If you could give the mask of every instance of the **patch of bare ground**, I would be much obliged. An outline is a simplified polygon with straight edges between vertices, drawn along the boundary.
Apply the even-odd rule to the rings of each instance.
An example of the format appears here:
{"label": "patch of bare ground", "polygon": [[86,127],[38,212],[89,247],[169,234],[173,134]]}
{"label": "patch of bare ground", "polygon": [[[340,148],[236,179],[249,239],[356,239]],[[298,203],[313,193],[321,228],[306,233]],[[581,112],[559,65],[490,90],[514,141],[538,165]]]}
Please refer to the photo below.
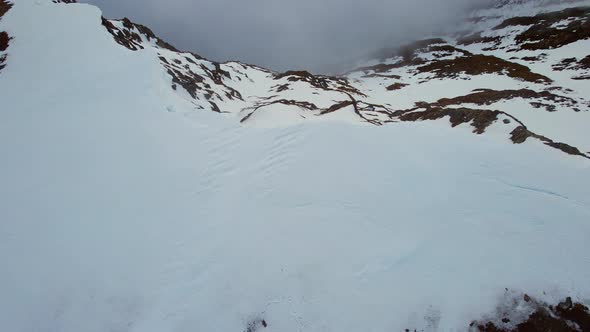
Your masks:
{"label": "patch of bare ground", "polygon": [[280,104],[290,106],[295,106],[300,108],[306,110],[314,111],[319,109],[314,103],[301,101],[281,99],[272,101],[259,103],[255,106],[243,109],[243,111],[252,111],[246,115],[246,116],[239,121],[243,123],[249,119],[255,112],[261,108],[272,105]]}
{"label": "patch of bare ground", "polygon": [[556,111],[555,103],[572,108],[576,111],[581,111],[575,107],[579,104],[577,100],[567,97],[558,95],[548,91],[544,91],[538,92],[530,89],[506,90],[477,89],[472,93],[467,95],[451,98],[444,98],[431,105],[444,107],[452,105],[468,104],[485,105],[490,105],[499,101],[517,98],[522,98],[526,100],[542,100],[549,103],[530,101],[531,105],[536,108],[544,108],[550,112]]}
{"label": "patch of bare ground", "polygon": [[67,3],[65,4],[77,3],[77,1],[75,0],[53,0],[54,3]]}
{"label": "patch of bare ground", "polygon": [[[576,7],[554,12],[540,14],[535,16],[527,17],[516,17],[508,19],[493,29],[500,29],[512,26],[530,26],[527,30],[517,35],[515,39],[522,49],[528,50],[551,49],[558,48],[577,41],[590,38],[590,7]],[[566,25],[558,26],[556,24],[564,21],[567,20]]]}
{"label": "patch of bare ground", "polygon": [[[285,78],[290,82],[305,82],[316,88],[328,91],[337,91],[355,94],[356,95],[365,96],[364,94],[354,87],[350,85],[349,81],[346,78],[320,75],[314,75],[307,71],[288,71],[283,73],[275,74],[274,79],[279,80]],[[289,87],[281,86],[280,89],[284,91]]]}
{"label": "patch of bare ground", "polygon": [[408,84],[402,83],[395,83],[385,88],[389,91],[399,90],[407,86],[408,86]]}
{"label": "patch of bare ground", "polygon": [[[569,297],[555,305],[551,305],[537,300],[525,294],[522,299],[511,300],[511,304],[504,308],[497,313],[500,317],[496,317],[492,320],[488,321],[475,321],[470,324],[470,331],[488,332],[579,332],[590,331],[590,313],[588,307],[581,303],[576,303]],[[531,313],[518,322],[513,322],[510,316],[509,308],[519,306],[521,311],[524,310]]]}
{"label": "patch of bare ground", "polygon": [[417,73],[433,73],[436,78],[455,78],[462,74],[471,75],[492,74],[505,75],[517,79],[529,82],[547,84],[553,82],[549,78],[540,74],[532,72],[529,68],[523,65],[501,59],[494,56],[478,54],[472,54],[453,59],[441,60],[436,60],[429,64],[417,68]]}

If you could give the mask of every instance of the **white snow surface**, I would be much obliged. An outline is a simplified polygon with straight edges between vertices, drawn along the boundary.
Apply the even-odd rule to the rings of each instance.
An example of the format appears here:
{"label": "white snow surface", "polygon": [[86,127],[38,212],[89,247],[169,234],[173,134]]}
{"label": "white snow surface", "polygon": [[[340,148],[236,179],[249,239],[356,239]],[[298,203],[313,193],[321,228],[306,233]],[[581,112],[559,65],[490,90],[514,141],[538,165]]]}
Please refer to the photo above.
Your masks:
{"label": "white snow surface", "polygon": [[[88,5],[67,5],[38,0],[18,0],[0,23],[12,36],[7,66],[0,75],[0,330],[13,332],[44,331],[77,332],[247,331],[248,323],[263,318],[269,325],[264,331],[401,331],[407,328],[428,331],[466,331],[470,321],[493,311],[506,287],[552,301],[567,295],[581,301],[590,300],[590,161],[548,148],[534,139],[514,146],[495,134],[475,136],[468,130],[456,130],[444,122],[401,123],[380,127],[352,125],[342,121],[300,122],[266,128],[276,114],[261,112],[262,126],[247,126],[210,111],[192,111],[194,106],[171,90],[169,77],[158,62],[154,49],[132,52],[119,46],[100,24],[100,10]],[[342,117],[350,119],[352,110],[345,108]]]}

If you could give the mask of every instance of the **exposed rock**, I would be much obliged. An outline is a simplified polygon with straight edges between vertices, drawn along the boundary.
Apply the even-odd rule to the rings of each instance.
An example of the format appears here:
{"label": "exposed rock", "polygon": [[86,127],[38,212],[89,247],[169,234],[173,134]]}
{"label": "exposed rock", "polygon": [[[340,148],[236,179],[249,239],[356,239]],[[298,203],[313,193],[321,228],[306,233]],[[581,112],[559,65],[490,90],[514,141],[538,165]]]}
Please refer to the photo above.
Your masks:
{"label": "exposed rock", "polygon": [[532,312],[525,320],[515,325],[507,325],[512,322],[508,319],[502,319],[500,324],[492,321],[485,322],[475,322],[471,323],[470,331],[489,332],[573,332],[590,331],[590,313],[588,307],[580,303],[574,303],[569,297],[555,307],[545,303],[533,299],[525,294],[525,302]]}
{"label": "exposed rock", "polygon": [[[0,52],[6,51],[9,45],[9,42],[11,39],[7,32],[3,31],[0,31]],[[0,0],[0,21],[4,15],[12,8],[12,4],[4,0]],[[5,64],[7,59],[7,55],[0,55],[0,72],[6,66]]]}
{"label": "exposed rock", "polygon": [[559,71],[570,70],[590,70],[590,54],[584,58],[580,60],[574,57],[564,59],[560,62],[552,66],[553,70]]}
{"label": "exposed rock", "polygon": [[10,3],[6,0],[0,0],[0,19],[12,8],[12,4]]}
{"label": "exposed rock", "polygon": [[559,142],[555,142],[547,137],[536,134],[530,131],[523,124],[513,130],[511,133],[511,140],[516,144],[520,144],[524,143],[527,139],[531,137],[537,139],[541,141],[546,145],[562,151],[568,154],[573,155],[580,156],[585,158],[590,159],[590,157],[582,152],[577,148],[567,144]]}
{"label": "exposed rock", "polygon": [[318,89],[346,92],[358,95],[364,95],[359,90],[350,85],[346,78],[321,75],[314,75],[306,71],[287,71],[287,72],[276,74],[274,78],[276,81],[285,78],[291,82],[297,82],[299,81],[306,82]]}
{"label": "exposed rock", "polygon": [[302,109],[309,110],[318,110],[318,107],[314,103],[292,100],[281,99],[268,102],[264,102],[260,103],[253,107],[244,109],[245,110],[253,110],[243,118],[241,120],[242,123],[248,120],[258,109],[275,104],[279,104],[292,106],[296,106]]}
{"label": "exposed rock", "polygon": [[245,331],[243,332],[256,332],[263,328],[267,328],[268,327],[268,323],[263,319],[255,319],[251,321],[250,321],[247,326]]}
{"label": "exposed rock", "polygon": [[352,101],[346,100],[348,101],[343,101],[335,104],[326,109],[319,113],[322,115],[334,112],[346,107],[350,106],[354,104],[354,101]]}
{"label": "exposed rock", "polygon": [[464,123],[470,123],[475,128],[473,132],[479,134],[484,133],[486,128],[498,119],[498,115],[502,113],[499,111],[472,109],[463,107],[461,108],[451,108],[433,107],[429,106],[425,111],[414,111],[405,113],[398,118],[402,121],[436,120],[448,116],[453,127],[457,126]]}
{"label": "exposed rock", "polygon": [[10,38],[7,32],[2,31],[1,33],[0,31],[0,52],[2,51],[6,51],[6,50],[8,47],[9,42]]}
{"label": "exposed rock", "polygon": [[[399,62],[388,64],[381,64],[357,68],[349,72],[367,72],[365,76],[373,75],[389,71],[398,68],[422,65],[429,62],[419,56],[421,53],[446,52],[445,56],[456,52],[461,53],[464,55],[470,55],[471,53],[448,44],[445,40],[437,38],[433,39],[420,40],[406,45],[395,50],[383,51],[388,53],[390,58],[399,58]],[[435,58],[443,57],[442,53],[441,55],[434,55]]]}
{"label": "exposed rock", "polygon": [[529,89],[509,90],[476,89],[473,93],[463,96],[451,98],[444,98],[439,100],[435,103],[433,105],[446,107],[444,106],[465,104],[490,105],[499,101],[517,98],[522,98],[528,100],[533,107],[538,108],[544,107],[547,111],[552,112],[556,110],[555,105],[544,103],[534,102],[540,99],[548,102],[555,103],[573,108],[579,103],[576,100],[568,97],[562,96],[546,91],[537,92]]}
{"label": "exposed rock", "polygon": [[[531,26],[527,30],[516,36],[516,41],[522,49],[528,50],[551,49],[556,48],[581,40],[590,38],[590,7],[577,7],[549,13],[545,13],[530,17],[516,17],[508,19],[493,29],[500,29],[511,26]],[[572,19],[565,27],[556,27],[555,24],[568,19]]]}
{"label": "exposed rock", "polygon": [[528,67],[492,56],[479,54],[475,54],[448,60],[437,60],[429,64],[417,68],[418,73],[434,73],[436,78],[455,78],[462,74],[470,75],[493,74],[503,75],[529,82],[547,84],[553,82],[548,77],[532,72]]}
{"label": "exposed rock", "polygon": [[498,36],[490,37],[492,36],[482,36],[481,32],[477,33],[475,33],[461,38],[457,41],[458,45],[469,46],[467,45],[478,44],[493,44],[494,47],[498,46],[501,42],[502,38]]}
{"label": "exposed rock", "polygon": [[400,83],[394,83],[386,88],[388,91],[399,90],[407,86],[408,86],[408,84]]}

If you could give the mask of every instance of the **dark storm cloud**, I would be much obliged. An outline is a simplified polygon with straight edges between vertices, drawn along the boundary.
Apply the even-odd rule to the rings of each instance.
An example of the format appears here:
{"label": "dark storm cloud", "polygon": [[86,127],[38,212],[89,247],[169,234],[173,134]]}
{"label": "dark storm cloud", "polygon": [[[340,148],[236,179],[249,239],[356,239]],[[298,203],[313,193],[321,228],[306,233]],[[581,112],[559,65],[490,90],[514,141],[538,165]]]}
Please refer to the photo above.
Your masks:
{"label": "dark storm cloud", "polygon": [[133,21],[147,25],[158,35],[181,49],[193,51],[213,60],[239,60],[280,70],[306,68],[315,71],[334,71],[345,62],[366,54],[432,33],[458,23],[467,8],[487,0],[239,0],[84,0],[100,7],[108,18],[128,17]]}

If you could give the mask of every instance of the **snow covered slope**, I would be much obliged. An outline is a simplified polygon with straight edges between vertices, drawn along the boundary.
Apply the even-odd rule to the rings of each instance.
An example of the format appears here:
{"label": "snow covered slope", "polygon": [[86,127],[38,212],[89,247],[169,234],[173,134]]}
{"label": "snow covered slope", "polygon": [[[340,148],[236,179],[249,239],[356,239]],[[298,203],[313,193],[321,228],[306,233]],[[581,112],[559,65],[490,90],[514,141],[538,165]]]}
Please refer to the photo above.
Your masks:
{"label": "snow covered slope", "polygon": [[212,62],[193,53],[182,52],[160,39],[148,28],[127,20],[102,20],[103,27],[111,33],[116,42],[136,53],[152,53],[152,61],[159,62],[168,75],[163,83],[180,98],[166,109],[174,111],[208,110],[227,114],[243,123],[258,126],[272,127],[282,124],[290,125],[307,119],[322,120],[335,120],[376,125],[409,121],[438,120],[446,123],[449,116],[452,126],[470,122],[478,135],[490,128],[507,143],[523,143],[529,139],[539,141],[570,154],[588,158],[590,145],[586,132],[590,114],[590,92],[588,58],[590,48],[589,1],[569,1],[564,4],[541,1],[509,1],[476,12],[456,35],[413,42],[401,48],[381,52],[380,57],[338,77],[314,75],[304,71],[277,73],[258,67],[237,62],[221,63]]}
{"label": "snow covered slope", "polygon": [[[173,48],[142,26],[123,20],[105,20],[94,6],[38,0],[16,0],[1,18],[0,27],[11,39],[1,55],[6,55],[5,67],[0,71],[0,157],[0,326],[3,331],[313,331],[402,331],[406,329],[430,331],[468,330],[470,321],[494,312],[507,287],[552,302],[566,295],[590,303],[590,257],[587,240],[590,235],[590,170],[586,92],[589,81],[571,78],[583,75],[582,61],[568,62],[563,70],[553,68],[565,58],[581,59],[589,53],[587,38],[556,48],[511,52],[521,25],[489,30],[502,24],[482,19],[466,37],[485,29],[484,36],[509,28],[492,56],[480,40],[463,47],[459,36],[430,41],[368,64],[341,77],[316,76],[305,72],[278,73],[236,62],[219,64]],[[541,52],[548,55],[535,62],[520,58]],[[491,18],[506,9],[501,7],[482,11]]]}

